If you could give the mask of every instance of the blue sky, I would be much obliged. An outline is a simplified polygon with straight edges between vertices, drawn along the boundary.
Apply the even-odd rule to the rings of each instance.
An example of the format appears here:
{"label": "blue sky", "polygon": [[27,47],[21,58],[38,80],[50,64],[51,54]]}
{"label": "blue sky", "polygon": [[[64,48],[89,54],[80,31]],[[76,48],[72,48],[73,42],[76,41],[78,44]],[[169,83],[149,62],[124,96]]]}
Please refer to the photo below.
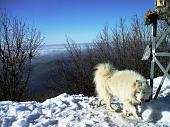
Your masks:
{"label": "blue sky", "polygon": [[125,18],[128,21],[136,14],[140,16],[144,15],[147,10],[154,8],[154,0],[0,0],[0,9],[6,9],[8,13],[15,16],[21,17],[28,23],[37,27],[45,37],[44,42],[52,44],[57,43],[66,43],[66,36],[70,37],[77,42],[85,43],[86,42],[92,42],[105,25],[114,26],[114,24],[118,23],[121,17]]}

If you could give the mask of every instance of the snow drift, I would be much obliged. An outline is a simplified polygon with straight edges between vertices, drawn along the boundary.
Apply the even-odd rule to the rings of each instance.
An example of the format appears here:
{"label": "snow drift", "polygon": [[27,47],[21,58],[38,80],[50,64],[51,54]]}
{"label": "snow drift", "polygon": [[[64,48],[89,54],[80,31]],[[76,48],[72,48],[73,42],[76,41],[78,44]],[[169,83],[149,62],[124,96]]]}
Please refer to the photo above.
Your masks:
{"label": "snow drift", "polygon": [[[69,95],[65,93],[53,98],[47,100],[42,103],[34,102],[36,101],[24,102],[20,102],[4,101],[0,102],[0,126],[5,127],[50,127],[91,127],[141,127],[164,127],[162,126],[170,127],[170,80],[166,79],[160,92],[158,100],[153,100],[144,104],[140,107],[144,121],[138,121],[131,116],[129,118],[125,118],[121,115],[121,111],[119,112],[111,112],[107,109],[105,105],[100,107],[96,107],[97,99],[96,97],[89,97],[81,95]],[[122,105],[118,100],[114,99],[112,103],[113,107],[117,107],[121,110]],[[156,90],[162,77],[159,77],[154,80],[154,91]]]}

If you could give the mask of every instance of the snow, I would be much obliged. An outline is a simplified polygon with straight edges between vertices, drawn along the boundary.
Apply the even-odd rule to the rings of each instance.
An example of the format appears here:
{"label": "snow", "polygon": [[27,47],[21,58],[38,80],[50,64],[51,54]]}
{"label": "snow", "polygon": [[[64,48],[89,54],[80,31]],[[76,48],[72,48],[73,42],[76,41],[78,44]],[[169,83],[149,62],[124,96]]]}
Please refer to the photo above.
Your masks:
{"label": "snow", "polygon": [[[36,102],[35,101],[23,102],[1,101],[0,104],[0,126],[3,127],[11,127],[9,126],[16,127],[170,127],[170,80],[166,78],[161,90],[160,94],[158,99],[147,102],[140,107],[139,108],[141,111],[143,119],[142,121],[137,120],[132,116],[125,118],[122,116],[121,111],[116,112],[110,112],[105,105],[98,107],[96,105],[97,101],[97,97],[88,97],[81,94],[79,95],[69,95],[64,93],[54,98],[48,99],[42,103]],[[121,110],[122,105],[117,99],[113,99],[112,106],[117,108]],[[158,86],[160,81],[161,81],[162,77],[157,77],[159,78],[154,79],[154,92]]]}

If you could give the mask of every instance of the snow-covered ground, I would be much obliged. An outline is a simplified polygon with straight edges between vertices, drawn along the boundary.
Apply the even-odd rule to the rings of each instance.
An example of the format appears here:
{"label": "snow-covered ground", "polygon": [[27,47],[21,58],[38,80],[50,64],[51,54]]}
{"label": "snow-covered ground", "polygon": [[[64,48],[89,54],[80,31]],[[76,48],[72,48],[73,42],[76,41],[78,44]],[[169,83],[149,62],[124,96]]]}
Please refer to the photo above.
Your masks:
{"label": "snow-covered ground", "polygon": [[[142,112],[143,121],[136,120],[131,116],[128,118],[124,118],[121,114],[121,112],[112,112],[108,111],[105,105],[100,107],[96,106],[97,101],[97,97],[88,97],[81,95],[69,95],[65,93],[53,98],[47,100],[42,103],[34,102],[35,101],[29,102],[18,102],[6,101],[0,102],[0,126],[3,127],[10,127],[8,126],[17,127],[53,127],[51,126],[58,127],[170,127],[170,80],[166,79],[164,83],[158,99],[157,100],[153,100],[144,104],[140,109],[142,108],[141,112]],[[122,106],[117,99],[113,99],[112,107],[113,106],[121,109]],[[158,87],[160,80],[161,82],[161,77],[159,77],[154,80],[154,91]]]}

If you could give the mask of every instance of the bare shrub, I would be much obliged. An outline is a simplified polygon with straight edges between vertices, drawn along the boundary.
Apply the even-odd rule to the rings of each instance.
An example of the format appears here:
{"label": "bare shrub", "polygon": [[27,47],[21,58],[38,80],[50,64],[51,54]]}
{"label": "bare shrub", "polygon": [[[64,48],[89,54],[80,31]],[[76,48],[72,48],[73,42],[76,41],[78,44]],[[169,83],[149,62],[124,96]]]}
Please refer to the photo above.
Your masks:
{"label": "bare shrub", "polygon": [[56,66],[52,74],[52,80],[48,83],[50,84],[48,88],[49,89],[50,87],[52,91],[53,90],[55,89],[55,96],[57,93],[57,95],[62,93],[64,92],[77,94],[81,93],[87,95],[93,95],[93,90],[94,86],[92,85],[91,85],[93,78],[92,80],[93,62],[93,58],[91,58],[91,55],[88,57],[85,52],[82,51],[81,47],[79,47],[79,45],[75,43],[71,40],[68,40],[68,45],[67,43],[66,48],[68,52],[68,57],[66,58],[62,57],[56,61]]}
{"label": "bare shrub", "polygon": [[25,24],[22,20],[23,19],[19,19],[16,17],[12,17],[8,16],[6,12],[5,13],[1,13],[0,22],[0,100],[13,100],[20,101],[24,95],[26,91],[28,84],[29,76],[30,78],[31,66],[32,59],[36,54],[37,48],[40,44],[42,42],[42,38],[40,32],[37,31],[34,27],[30,27]]}

